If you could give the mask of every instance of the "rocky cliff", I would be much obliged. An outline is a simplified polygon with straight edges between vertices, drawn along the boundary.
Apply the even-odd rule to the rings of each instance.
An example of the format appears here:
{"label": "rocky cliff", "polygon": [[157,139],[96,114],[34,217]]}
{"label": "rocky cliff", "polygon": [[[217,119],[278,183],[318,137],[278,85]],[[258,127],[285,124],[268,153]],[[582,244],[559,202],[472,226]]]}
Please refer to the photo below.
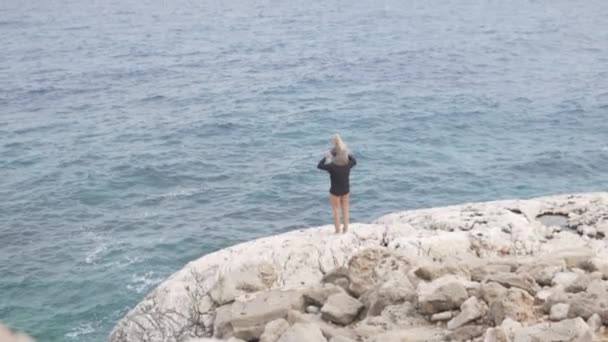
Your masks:
{"label": "rocky cliff", "polygon": [[608,193],[590,193],[523,200],[498,201],[402,212],[387,215],[370,224],[353,224],[347,235],[334,235],[332,226],[301,230],[248,242],[215,252],[190,263],[159,286],[117,324],[109,338],[110,342],[161,341],[205,341],[210,338],[233,341],[292,342],[403,341],[608,341],[605,330],[608,320]]}

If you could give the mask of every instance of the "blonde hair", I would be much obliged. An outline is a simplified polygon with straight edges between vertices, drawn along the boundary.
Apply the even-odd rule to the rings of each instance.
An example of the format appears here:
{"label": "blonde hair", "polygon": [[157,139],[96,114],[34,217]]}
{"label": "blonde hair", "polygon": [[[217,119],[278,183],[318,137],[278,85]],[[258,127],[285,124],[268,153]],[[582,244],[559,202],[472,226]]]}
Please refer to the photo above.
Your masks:
{"label": "blonde hair", "polygon": [[344,165],[348,164],[349,159],[348,158],[349,153],[347,145],[346,145],[342,139],[339,134],[335,134],[333,138],[334,138],[334,143],[335,147],[334,150],[335,154],[333,162],[337,165]]}

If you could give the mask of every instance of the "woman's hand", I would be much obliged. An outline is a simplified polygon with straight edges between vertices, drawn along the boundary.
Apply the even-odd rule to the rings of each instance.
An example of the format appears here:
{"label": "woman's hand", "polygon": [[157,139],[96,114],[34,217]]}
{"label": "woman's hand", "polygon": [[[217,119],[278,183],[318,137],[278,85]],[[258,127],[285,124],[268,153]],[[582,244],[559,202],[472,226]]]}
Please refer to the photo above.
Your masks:
{"label": "woman's hand", "polygon": [[325,158],[328,159],[332,157],[331,151],[326,151],[324,155]]}

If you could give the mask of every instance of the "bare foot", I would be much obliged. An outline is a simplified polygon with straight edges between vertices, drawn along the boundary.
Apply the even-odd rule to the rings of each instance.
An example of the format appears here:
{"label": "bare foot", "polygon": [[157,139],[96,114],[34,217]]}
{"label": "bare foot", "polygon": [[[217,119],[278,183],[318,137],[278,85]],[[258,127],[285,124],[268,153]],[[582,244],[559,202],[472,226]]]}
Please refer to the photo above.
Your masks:
{"label": "bare foot", "polygon": [[336,229],[335,232],[335,234],[338,234],[336,235],[340,234],[340,230],[338,229]]}
{"label": "bare foot", "polygon": [[344,226],[342,231],[345,235],[348,231],[348,227],[346,226]]}

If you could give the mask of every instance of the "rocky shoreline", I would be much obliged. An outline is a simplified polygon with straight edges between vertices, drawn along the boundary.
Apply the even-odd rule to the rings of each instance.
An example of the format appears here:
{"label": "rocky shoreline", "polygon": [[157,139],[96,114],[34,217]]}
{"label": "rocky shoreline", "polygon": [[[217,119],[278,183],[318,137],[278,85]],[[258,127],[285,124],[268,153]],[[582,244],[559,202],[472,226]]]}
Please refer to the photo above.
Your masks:
{"label": "rocky shoreline", "polygon": [[159,286],[117,324],[109,338],[109,342],[153,341],[314,342],[368,341],[373,342],[428,341],[608,341],[608,193],[590,193],[521,200],[497,201],[401,212],[387,215],[369,224],[353,224],[350,234],[334,235],[331,225],[297,231],[251,241],[212,253],[190,263]]}

